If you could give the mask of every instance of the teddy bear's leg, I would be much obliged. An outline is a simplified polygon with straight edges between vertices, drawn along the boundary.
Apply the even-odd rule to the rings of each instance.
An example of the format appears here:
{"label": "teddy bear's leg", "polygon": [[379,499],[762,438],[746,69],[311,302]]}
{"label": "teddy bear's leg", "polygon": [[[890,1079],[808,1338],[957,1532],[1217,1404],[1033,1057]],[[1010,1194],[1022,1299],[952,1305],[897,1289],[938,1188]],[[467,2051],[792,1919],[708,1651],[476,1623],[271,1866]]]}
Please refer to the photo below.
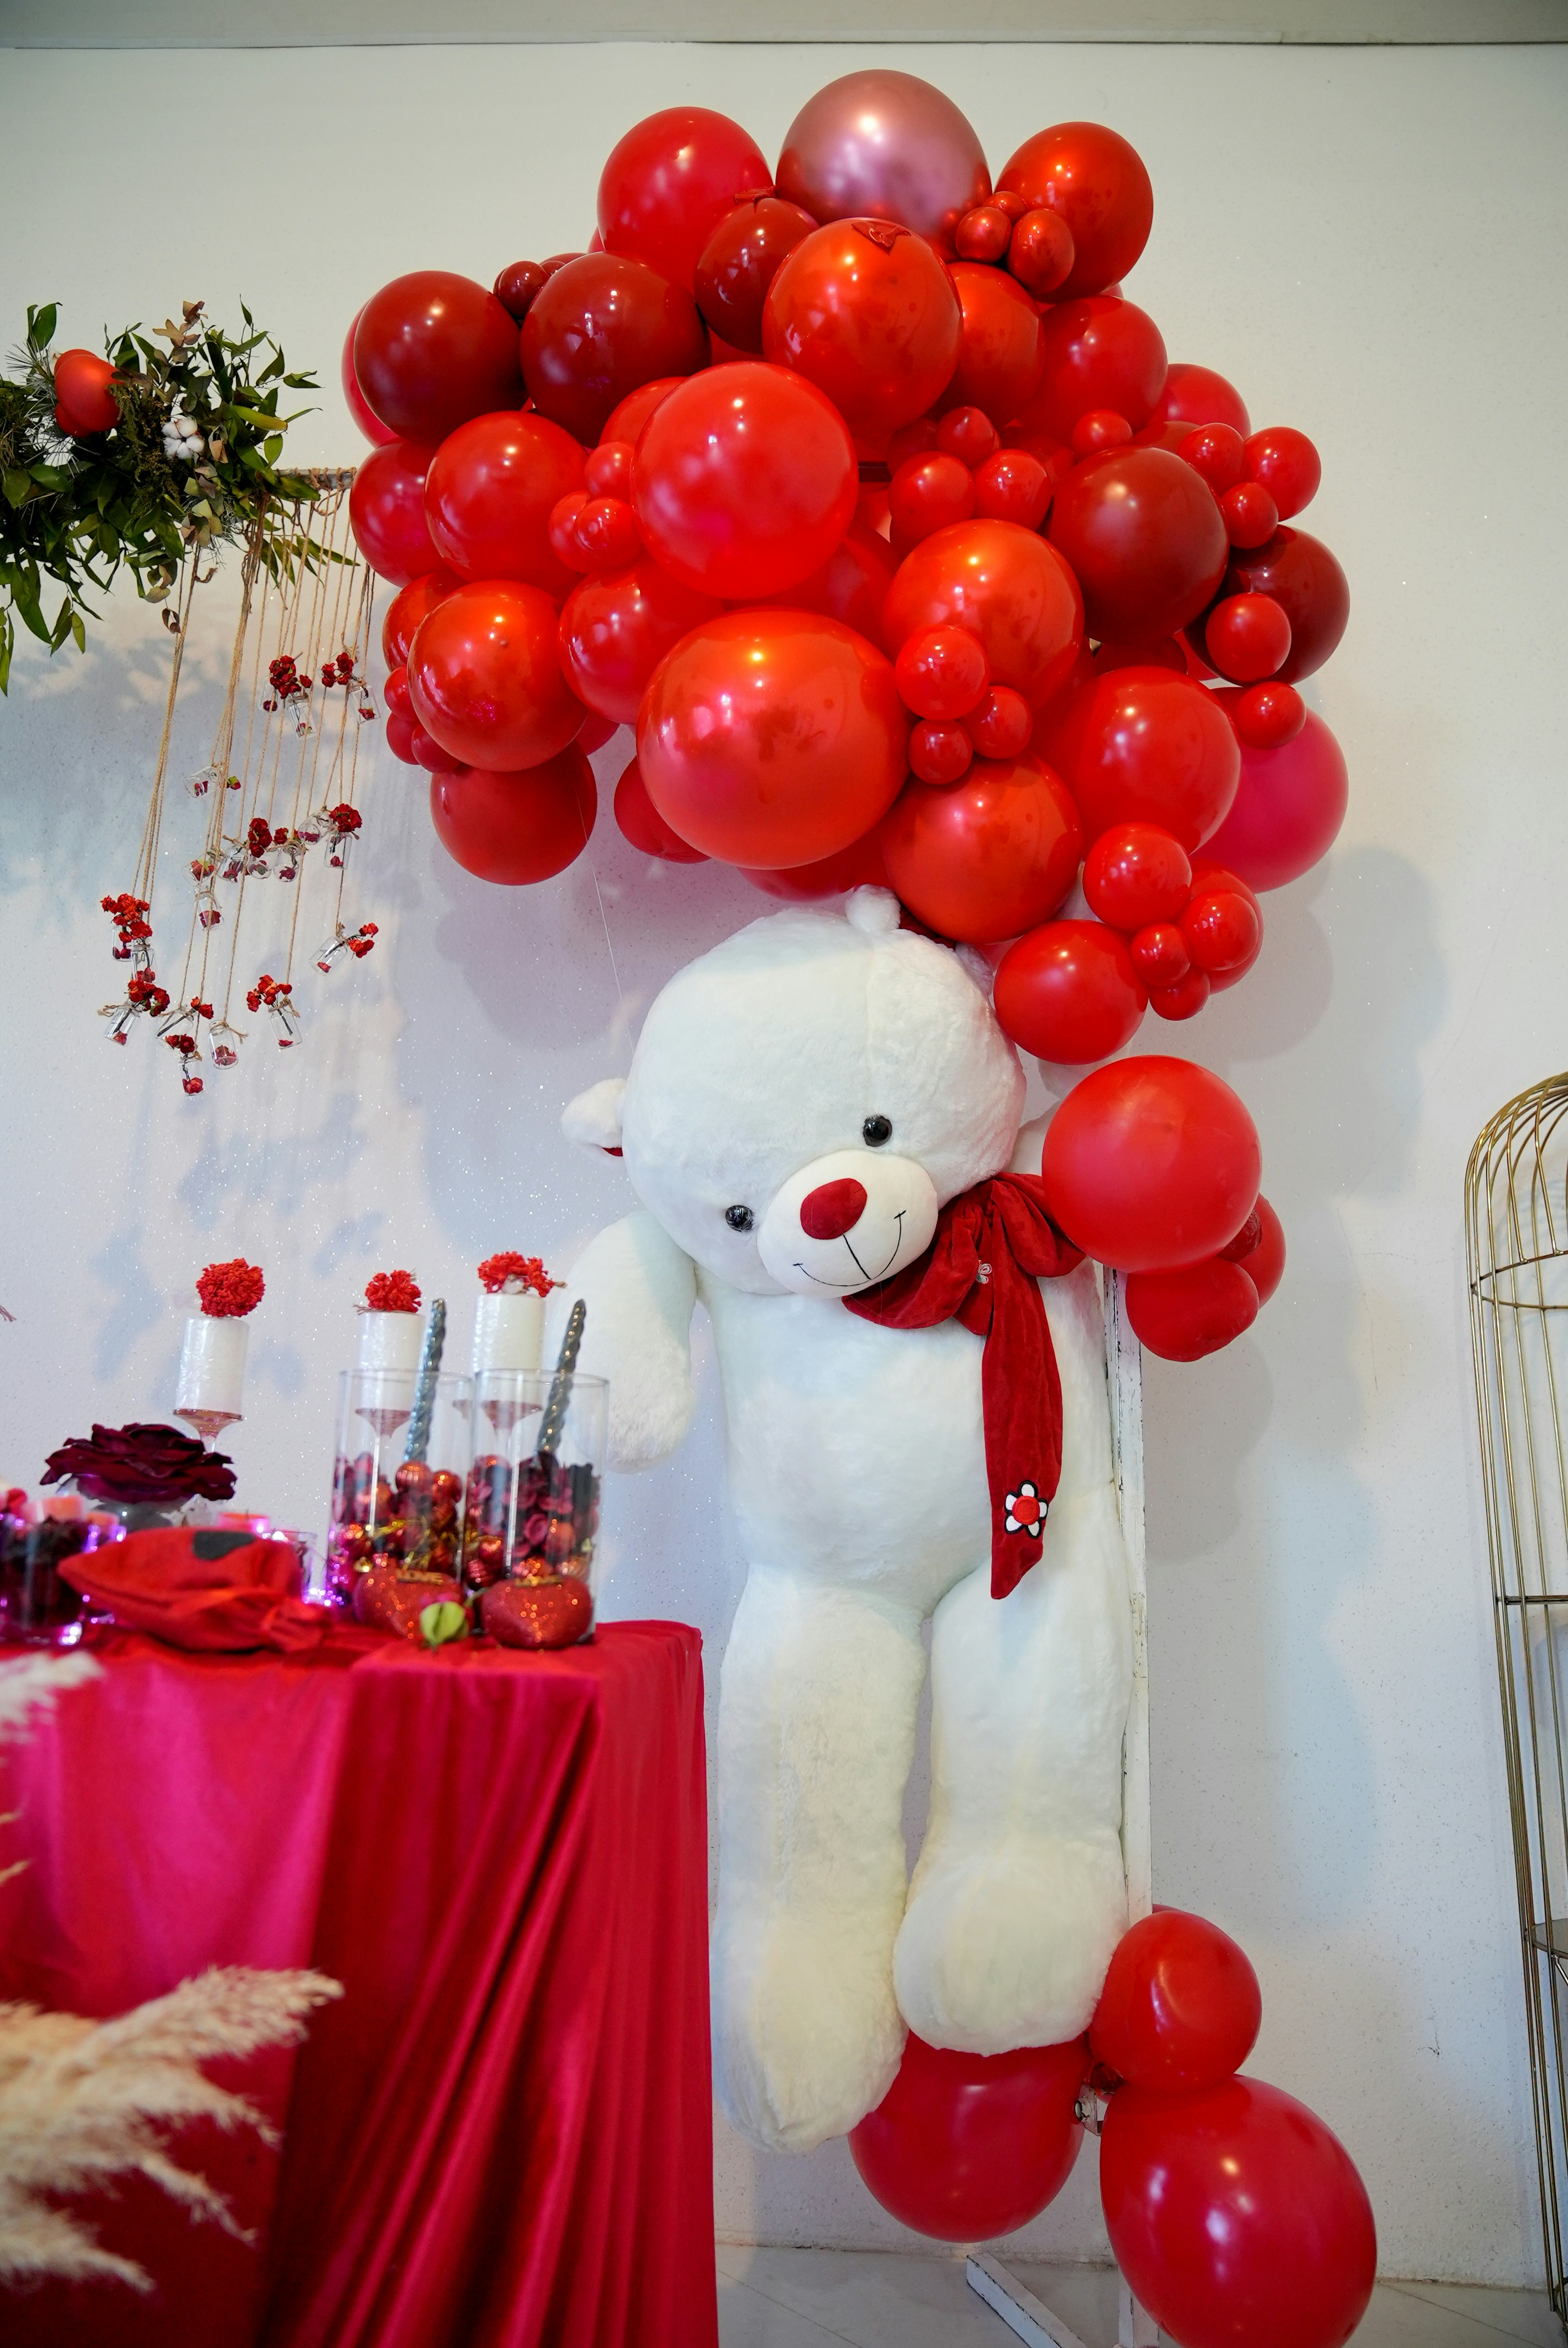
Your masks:
{"label": "teddy bear's leg", "polygon": [[884,2095],[898,2066],[905,2032],[893,1989],[892,1953],[906,1896],[907,1867],[900,1815],[926,1663],[917,1610],[777,1569],[753,1568],[735,1617],[723,1666],[718,1744],[720,1888],[712,1945],[715,2057],[722,2101],[736,2128],[766,2149],[805,2150],[852,2127]]}
{"label": "teddy bear's leg", "polygon": [[989,1561],[946,1596],[934,1617],[932,1787],[928,1826],[896,1950],[895,1978],[901,2012],[917,2034],[938,2046],[983,2053],[1071,2039],[1087,2025],[1127,1913],[1121,1846],[1122,1742],[1131,1688],[1131,1636],[1125,1560],[1112,1489],[1108,1484],[1063,1500],[1050,1509],[1039,1560],[1005,1601],[990,1598]]}

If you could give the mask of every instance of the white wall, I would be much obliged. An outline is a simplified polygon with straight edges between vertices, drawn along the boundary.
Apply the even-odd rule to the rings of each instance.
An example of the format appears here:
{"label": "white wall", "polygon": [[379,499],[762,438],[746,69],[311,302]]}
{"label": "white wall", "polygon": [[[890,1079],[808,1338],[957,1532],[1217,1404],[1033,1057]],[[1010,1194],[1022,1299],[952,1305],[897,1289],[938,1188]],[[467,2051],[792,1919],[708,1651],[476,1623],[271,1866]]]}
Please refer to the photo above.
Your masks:
{"label": "white wall", "polygon": [[[1459,1205],[1467,1144],[1493,1107],[1564,1058],[1563,697],[1564,52],[989,47],[904,53],[968,110],[997,163],[1033,128],[1080,114],[1113,121],[1145,154],[1158,193],[1154,240],[1130,289],[1161,321],[1173,356],[1214,364],[1242,386],[1255,420],[1299,423],[1322,448],[1326,484],[1311,516],[1351,574],[1352,631],[1312,695],[1346,744],[1355,788],[1347,831],[1327,867],[1271,901],[1261,968],[1178,1040],[1236,1082],[1255,1113],[1292,1251],[1286,1285],[1247,1341],[1195,1370],[1152,1365],[1148,1392],[1157,1891],[1216,1917],[1253,1952],[1266,1994],[1257,2070],[1306,2097],[1342,2133],[1370,2182],[1389,2272],[1512,2281],[1538,2265],[1515,1930],[1465,1348]],[[362,908],[384,925],[371,962],[323,983],[307,1049],[285,1056],[255,1041],[242,1067],[189,1103],[147,1037],[108,1050],[90,1014],[119,988],[97,898],[128,883],[167,670],[163,632],[127,598],[84,661],[22,654],[0,724],[2,1302],[0,1475],[34,1482],[46,1449],[89,1423],[167,1412],[186,1285],[208,1257],[246,1251],[268,1270],[238,1455],[247,1498],[306,1524],[323,1516],[334,1376],[366,1272],[395,1261],[457,1301],[480,1253],[515,1244],[561,1263],[625,1198],[618,1171],[568,1152],[555,1121],[569,1094],[625,1064],[641,1010],[677,964],[761,908],[737,878],[645,865],[601,817],[591,858],[542,890],[508,893],[467,880],[434,847],[416,777],[388,763],[372,788]],[[334,386],[343,323],[369,289],[415,264],[474,273],[584,240],[602,153],[638,114],[687,98],[732,110],[771,149],[803,98],[856,52],[597,48],[5,57],[0,98],[9,198],[0,312],[15,342],[27,299],[60,298],[67,343],[200,294],[227,321],[243,299],[329,386],[295,453],[342,462],[356,447]],[[713,1671],[742,1572],[723,1500],[712,1386],[684,1456],[612,1498],[613,1612],[676,1612],[703,1625]],[[907,2242],[862,2193],[842,2146],[792,2164],[720,2141],[721,2229],[773,2240]],[[1099,2239],[1089,2160],[1029,2240],[1091,2254]],[[177,746],[177,775],[204,757],[222,633],[213,614],[196,645],[202,685]],[[174,799],[167,884],[175,897],[191,802]],[[612,785],[624,741],[597,761]]]}

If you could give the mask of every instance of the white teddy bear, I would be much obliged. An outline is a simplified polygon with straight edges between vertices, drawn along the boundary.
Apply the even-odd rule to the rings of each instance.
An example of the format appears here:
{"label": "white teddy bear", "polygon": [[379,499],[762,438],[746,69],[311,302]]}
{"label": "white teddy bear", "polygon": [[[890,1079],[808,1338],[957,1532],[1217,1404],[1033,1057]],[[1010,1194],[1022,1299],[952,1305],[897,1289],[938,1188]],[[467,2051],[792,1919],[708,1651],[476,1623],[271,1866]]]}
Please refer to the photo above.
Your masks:
{"label": "white teddy bear", "polygon": [[[1020,1130],[1025,1078],[964,959],[899,926],[896,899],[863,889],[839,911],[793,910],[756,922],[678,973],[650,1009],[628,1076],[580,1095],[562,1121],[574,1141],[620,1150],[641,1208],[591,1241],[558,1302],[588,1301],[581,1367],[610,1380],[610,1467],[637,1469],[672,1452],[693,1416],[689,1325],[699,1301],[711,1317],[722,1375],[733,1505],[751,1568],[723,1663],[718,1750],[720,1890],[713,1938],[714,2035],[721,2096],[736,2127],[762,2147],[803,2151],[851,2128],[888,2090],[908,2026],[934,2045],[986,2053],[1071,2039],[1087,2024],[1127,1912],[1120,1836],[1122,1732],[1131,1686],[1130,1602],[1113,1485],[1101,1304],[1091,1265],[1041,1283],[1061,1386],[1060,1488],[989,1484],[980,1337],[952,1317],[928,1327],[890,1326],[859,1317],[844,1301],[919,1263],[947,1203],[1007,1168],[1039,1174],[1041,1125]],[[932,1796],[923,1850],[907,1882],[901,1816],[925,1668],[921,1624],[933,1615]],[[1029,1566],[1007,1596],[993,1598],[993,1545],[1005,1530]]]}

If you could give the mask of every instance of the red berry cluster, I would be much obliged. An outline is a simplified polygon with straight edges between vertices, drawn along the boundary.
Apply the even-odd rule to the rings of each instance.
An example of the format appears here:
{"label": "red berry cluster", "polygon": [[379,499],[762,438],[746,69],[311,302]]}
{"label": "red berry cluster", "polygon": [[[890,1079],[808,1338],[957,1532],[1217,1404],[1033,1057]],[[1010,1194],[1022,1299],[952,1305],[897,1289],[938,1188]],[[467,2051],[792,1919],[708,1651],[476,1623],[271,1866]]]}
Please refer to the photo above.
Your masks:
{"label": "red berry cluster", "polygon": [[149,970],[133,973],[128,983],[128,998],[138,1010],[144,1011],[154,1016],[160,1016],[169,1007],[171,999],[168,991],[157,983],[155,973]]}
{"label": "red berry cluster", "polygon": [[325,817],[338,839],[351,837],[361,829],[363,823],[362,814],[351,804],[343,800],[325,809]]}
{"label": "red berry cluster", "polygon": [[198,1278],[197,1290],[203,1313],[210,1317],[242,1317],[253,1310],[262,1298],[265,1284],[261,1269],[241,1258],[207,1265]]}
{"label": "red berry cluster", "polygon": [[538,1257],[528,1257],[514,1251],[503,1251],[487,1258],[477,1266],[477,1278],[487,1293],[507,1292],[519,1293],[530,1290],[543,1297],[563,1283],[551,1279]]}
{"label": "red berry cluster", "polygon": [[117,931],[117,942],[113,959],[129,959],[135,942],[150,939],[152,932],[151,926],[145,917],[149,910],[149,901],[140,900],[125,891],[116,896],[104,896],[100,907],[113,918]]}
{"label": "red berry cluster", "polygon": [[421,1306],[421,1292],[412,1274],[405,1270],[397,1269],[388,1272],[380,1272],[373,1276],[365,1288],[364,1308],[372,1311],[417,1313]]}
{"label": "red berry cluster", "polygon": [[254,988],[247,992],[246,1002],[250,1010],[254,1014],[264,1007],[271,1009],[276,1004],[286,1004],[292,994],[292,983],[276,981],[271,974],[262,973]]}
{"label": "red berry cluster", "polygon": [[1245,883],[1214,864],[1192,861],[1173,834],[1152,823],[1132,821],[1107,829],[1093,844],[1084,865],[1083,891],[1091,910],[1108,928],[1126,937],[1128,956],[1156,1012],[1169,1018],[1189,1018],[1206,1003],[1212,988],[1232,986],[1253,966],[1262,947],[1263,925],[1258,898]]}
{"label": "red berry cluster", "polygon": [[927,416],[892,434],[888,446],[890,543],[897,559],[938,530],[973,518],[1012,521],[1038,531],[1052,501],[1053,468],[1026,448],[1002,446],[1000,432],[980,407],[971,405],[951,407],[938,419]]}

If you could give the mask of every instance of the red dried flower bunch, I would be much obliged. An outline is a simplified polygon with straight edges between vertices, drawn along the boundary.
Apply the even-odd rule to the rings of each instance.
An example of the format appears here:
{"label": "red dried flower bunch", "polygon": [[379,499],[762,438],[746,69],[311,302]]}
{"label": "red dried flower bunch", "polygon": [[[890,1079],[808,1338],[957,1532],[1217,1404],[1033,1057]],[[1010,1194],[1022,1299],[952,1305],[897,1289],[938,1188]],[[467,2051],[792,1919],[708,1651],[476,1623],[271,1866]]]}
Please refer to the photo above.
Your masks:
{"label": "red dried flower bunch", "polygon": [[264,818],[258,816],[251,819],[248,829],[247,846],[251,858],[261,858],[272,843],[274,836],[268,822]]}
{"label": "red dried flower bunch", "polygon": [[128,983],[128,998],[131,1004],[155,1016],[159,1016],[169,1007],[170,998],[169,992],[158,983],[154,973],[148,971],[134,973]]}
{"label": "red dried flower bunch", "polygon": [[289,700],[307,695],[312,688],[313,679],[309,675],[299,671],[292,655],[280,654],[269,664],[269,677],[274,697],[264,700],[261,706],[270,712]]}
{"label": "red dried flower bunch", "polygon": [[333,659],[329,658],[323,665],[320,680],[323,687],[330,688],[335,685],[347,686],[354,679],[354,668],[353,654],[347,651],[343,651]]}
{"label": "red dried flower bunch", "polygon": [[241,1258],[207,1265],[198,1278],[197,1290],[203,1313],[211,1317],[242,1317],[253,1310],[265,1293],[262,1270]]}
{"label": "red dried flower bunch", "polygon": [[264,1006],[270,1008],[281,1000],[286,1002],[292,993],[292,983],[277,981],[270,974],[262,973],[255,987],[248,992],[246,997],[247,1005],[253,1014]]}
{"label": "red dried flower bunch", "polygon": [[71,1478],[85,1496],[128,1504],[178,1505],[198,1495],[213,1500],[231,1498],[236,1481],[230,1456],[206,1450],[200,1441],[163,1424],[131,1423],[118,1429],[94,1424],[90,1438],[73,1438],[49,1455],[41,1481],[46,1484]]}
{"label": "red dried flower bunch", "polygon": [[128,959],[134,942],[150,939],[153,931],[145,917],[149,910],[149,901],[142,901],[126,891],[115,896],[106,895],[101,901],[101,908],[114,919],[117,930],[117,945],[114,951],[114,959]]}
{"label": "red dried flower bunch", "polygon": [[501,1292],[520,1293],[530,1290],[543,1297],[563,1283],[551,1278],[538,1257],[526,1257],[515,1251],[503,1251],[491,1256],[477,1266],[477,1276],[486,1292],[492,1294]]}
{"label": "red dried flower bunch", "polygon": [[421,1306],[421,1292],[411,1273],[403,1269],[374,1274],[365,1287],[364,1308],[371,1311],[417,1313]]}

